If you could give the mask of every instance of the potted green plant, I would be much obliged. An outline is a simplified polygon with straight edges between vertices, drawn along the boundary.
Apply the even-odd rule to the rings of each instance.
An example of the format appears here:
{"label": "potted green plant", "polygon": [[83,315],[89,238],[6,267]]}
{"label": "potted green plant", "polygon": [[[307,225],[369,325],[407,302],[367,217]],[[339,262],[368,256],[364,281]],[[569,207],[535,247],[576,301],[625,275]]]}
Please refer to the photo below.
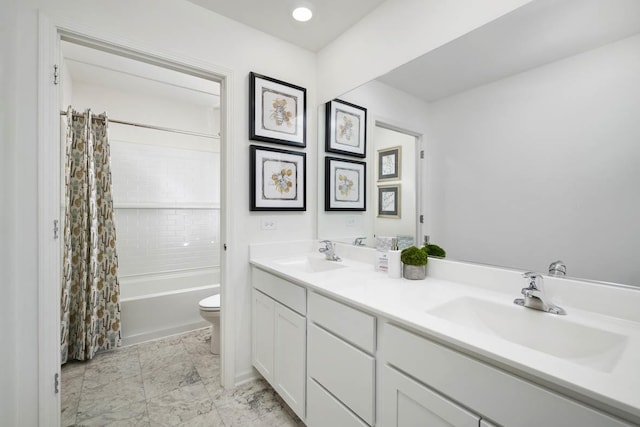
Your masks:
{"label": "potted green plant", "polygon": [[403,264],[403,277],[412,280],[423,280],[426,276],[426,268],[428,257],[426,252],[414,246],[412,246],[405,249],[401,252],[401,260]]}
{"label": "potted green plant", "polygon": [[437,245],[433,244],[427,244],[421,249],[429,256],[441,258],[445,258],[446,256],[446,251],[441,247]]}

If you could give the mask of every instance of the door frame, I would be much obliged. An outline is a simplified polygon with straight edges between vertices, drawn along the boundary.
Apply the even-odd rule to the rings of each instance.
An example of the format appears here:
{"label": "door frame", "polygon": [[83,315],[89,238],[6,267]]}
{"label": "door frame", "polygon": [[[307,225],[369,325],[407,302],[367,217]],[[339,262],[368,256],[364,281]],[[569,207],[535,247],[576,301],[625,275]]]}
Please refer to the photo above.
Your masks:
{"label": "door frame", "polygon": [[[177,71],[220,82],[220,142],[221,148],[220,193],[221,200],[220,229],[221,235],[220,266],[221,302],[224,309],[221,313],[221,385],[232,388],[235,384],[235,352],[233,304],[233,287],[227,286],[228,268],[228,256],[225,248],[230,238],[231,199],[232,195],[227,170],[233,159],[233,118],[235,114],[235,78],[234,71],[225,67],[196,59],[131,40],[109,32],[99,32],[75,22],[58,18],[54,21],[39,10],[38,19],[38,139],[37,143],[38,163],[38,403],[39,426],[58,426],[60,422],[60,394],[55,392],[60,373],[60,322],[61,240],[60,195],[61,160],[60,153],[60,85],[54,82],[54,65],[61,72],[61,59],[60,41],[64,39]],[[58,237],[54,237],[54,221],[58,221]]]}

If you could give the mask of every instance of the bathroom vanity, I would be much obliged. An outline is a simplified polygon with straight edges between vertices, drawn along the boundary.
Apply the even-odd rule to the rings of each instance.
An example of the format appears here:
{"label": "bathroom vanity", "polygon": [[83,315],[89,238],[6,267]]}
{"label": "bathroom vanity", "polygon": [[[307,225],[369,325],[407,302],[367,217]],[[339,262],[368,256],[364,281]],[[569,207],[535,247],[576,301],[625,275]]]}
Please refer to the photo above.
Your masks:
{"label": "bathroom vanity", "polygon": [[640,424],[640,313],[640,293],[637,289],[545,277],[545,286],[552,299],[567,311],[566,317],[540,312],[512,304],[525,283],[518,271],[430,258],[427,280],[389,279],[385,273],[373,271],[374,251],[340,244],[336,251],[342,262],[326,261],[318,251],[317,241],[251,245],[253,297],[253,365],[308,426],[519,426],[624,426]]}

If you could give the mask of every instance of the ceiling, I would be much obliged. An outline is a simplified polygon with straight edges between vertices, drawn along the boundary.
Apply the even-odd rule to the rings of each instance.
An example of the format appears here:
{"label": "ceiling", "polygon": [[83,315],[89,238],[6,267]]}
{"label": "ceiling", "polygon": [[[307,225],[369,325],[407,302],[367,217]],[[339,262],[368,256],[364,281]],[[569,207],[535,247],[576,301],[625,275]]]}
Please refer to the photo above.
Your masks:
{"label": "ceiling", "polygon": [[[386,0],[189,0],[190,2],[286,41],[312,51],[317,52],[344,32]],[[314,13],[312,20],[305,23],[296,22],[291,16],[292,9],[299,4],[308,4]]]}

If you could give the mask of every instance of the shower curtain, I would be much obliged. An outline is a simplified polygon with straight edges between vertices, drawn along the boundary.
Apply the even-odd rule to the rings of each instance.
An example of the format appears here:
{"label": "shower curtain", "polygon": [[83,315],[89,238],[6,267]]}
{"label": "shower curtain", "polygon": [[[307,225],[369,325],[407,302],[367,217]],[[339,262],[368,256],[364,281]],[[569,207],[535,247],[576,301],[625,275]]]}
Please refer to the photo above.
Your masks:
{"label": "shower curtain", "polygon": [[116,237],[111,187],[110,154],[107,127],[108,121],[105,114],[93,116],[90,110],[80,114],[69,107],[67,114],[65,176],[65,194],[64,237],[61,300],[61,356],[62,364],[71,359],[84,360],[91,359],[97,351],[118,347],[121,341],[120,322],[120,294],[118,278],[118,263],[116,251]]}

